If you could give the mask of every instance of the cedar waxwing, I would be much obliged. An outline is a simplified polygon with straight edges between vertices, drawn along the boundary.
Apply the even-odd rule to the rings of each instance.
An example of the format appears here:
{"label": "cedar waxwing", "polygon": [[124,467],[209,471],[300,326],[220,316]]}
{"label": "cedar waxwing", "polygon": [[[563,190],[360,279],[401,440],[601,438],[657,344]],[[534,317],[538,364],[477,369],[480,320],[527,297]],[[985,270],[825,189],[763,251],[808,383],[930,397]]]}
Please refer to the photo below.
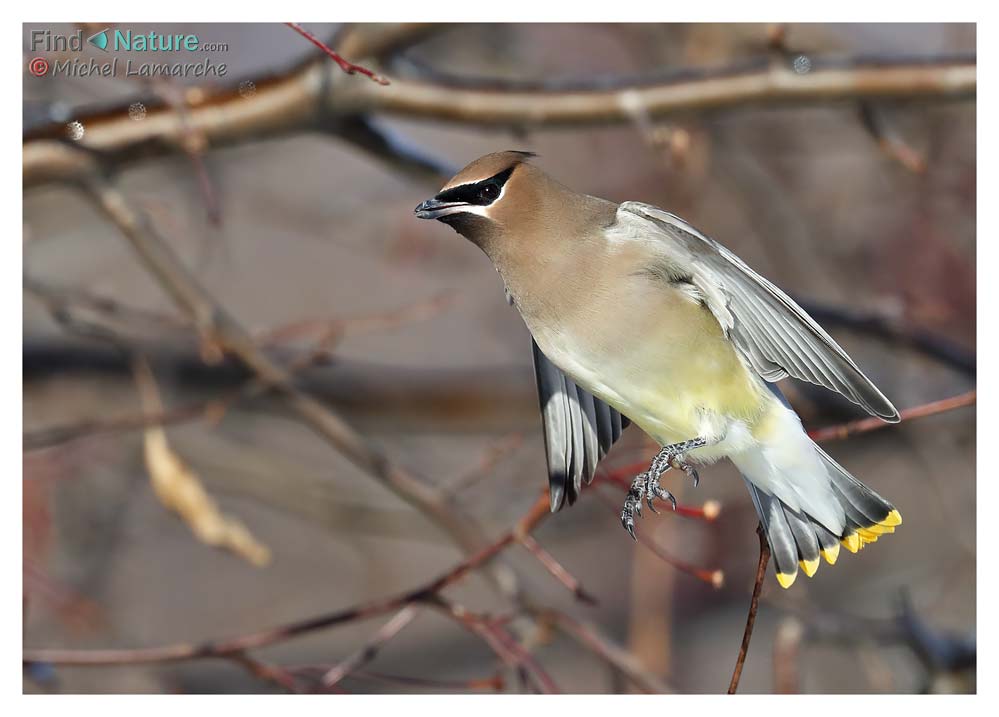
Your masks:
{"label": "cedar waxwing", "polygon": [[583,481],[591,481],[598,463],[631,421],[663,446],[648,470],[634,479],[620,517],[634,539],[634,514],[640,514],[643,498],[654,512],[654,498],[676,501],[658,480],[672,467],[698,478],[690,463],[707,464],[728,456],[743,475],[768,539],[781,586],[790,587],[800,568],[811,577],[821,557],[834,564],[841,544],[853,553],[901,523],[900,514],[889,502],[851,476],[808,437],[799,419],[773,383],[790,375],[834,390],[888,422],[899,421],[899,413],[833,339],[784,293],[725,248],[679,218],[654,206],[631,201],[619,204],[571,191],[529,163],[532,153],[508,151],[486,155],[466,166],[433,198],[415,207],[417,217],[445,222],[484,251],[503,279],[509,300],[516,305],[531,333],[546,447],[552,512],[577,499]]}

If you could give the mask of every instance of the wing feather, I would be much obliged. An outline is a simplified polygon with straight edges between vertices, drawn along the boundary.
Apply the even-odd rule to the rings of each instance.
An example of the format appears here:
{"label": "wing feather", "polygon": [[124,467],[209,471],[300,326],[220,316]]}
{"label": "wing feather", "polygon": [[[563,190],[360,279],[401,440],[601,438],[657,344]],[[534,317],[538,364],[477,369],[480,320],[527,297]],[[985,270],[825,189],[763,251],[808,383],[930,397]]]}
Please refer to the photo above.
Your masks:
{"label": "wing feather", "polygon": [[571,505],[579,497],[583,482],[590,483],[600,460],[607,453],[629,423],[628,419],[578,385],[544,355],[536,343],[532,340],[534,363],[540,402],[548,468],[551,508],[554,513],[567,502]]}
{"label": "wing feather", "polygon": [[668,264],[673,263],[690,273],[692,281],[723,329],[752,368],[765,380],[774,382],[789,375],[836,391],[873,414],[891,422],[899,421],[898,411],[862,372],[840,346],[794,301],[772,283],[758,274],[731,252],[677,217],[654,206],[628,201],[618,207],[618,228],[637,234],[645,241],[660,237],[661,260]]}

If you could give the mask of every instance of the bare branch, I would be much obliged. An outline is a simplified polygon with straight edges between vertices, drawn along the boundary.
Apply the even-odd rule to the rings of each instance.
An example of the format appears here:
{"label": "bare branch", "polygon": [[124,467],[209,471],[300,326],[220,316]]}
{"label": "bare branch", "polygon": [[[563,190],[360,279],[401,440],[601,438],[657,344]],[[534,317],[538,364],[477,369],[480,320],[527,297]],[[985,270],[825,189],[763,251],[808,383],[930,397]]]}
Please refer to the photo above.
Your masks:
{"label": "bare branch", "polygon": [[[833,426],[817,429],[809,432],[809,436],[816,442],[823,442],[835,440],[840,440],[856,435],[882,429],[896,424],[887,423],[878,417],[869,417]],[[972,390],[965,393],[948,398],[905,409],[900,412],[900,422],[931,416],[974,405],[977,399],[977,390]]]}
{"label": "bare branch", "polygon": [[372,661],[376,656],[381,647],[398,634],[420,614],[420,609],[413,605],[407,605],[379,629],[365,644],[361,649],[328,670],[322,677],[321,681],[325,689],[330,689],[359,668]]}
{"label": "bare branch", "polygon": [[509,668],[523,672],[538,691],[544,694],[553,694],[561,692],[552,679],[523,646],[518,643],[499,623],[488,618],[471,612],[462,606],[435,593],[428,601],[430,605],[436,607],[444,614],[452,618],[468,630],[482,639]]}
{"label": "bare branch", "polygon": [[579,581],[549,553],[530,535],[524,535],[519,538],[519,542],[538,559],[541,564],[580,601],[592,605],[597,604],[596,598],[585,590]]}
{"label": "bare branch", "polygon": [[770,555],[770,548],[762,524],[757,527],[760,545],[760,555],[745,630],[735,666],[728,690],[728,694],[735,694],[738,688],[743,668],[747,655],[759,606],[759,599]]}
{"label": "bare branch", "polygon": [[212,147],[300,131],[314,127],[318,117],[332,119],[378,113],[489,126],[589,125],[628,122],[643,114],[653,119],[677,115],[734,109],[753,104],[805,104],[869,98],[918,99],[957,99],[975,96],[976,72],[974,56],[929,56],[918,58],[853,57],[840,60],[812,58],[809,72],[801,74],[763,58],[734,67],[685,70],[650,77],[598,79],[582,83],[500,83],[476,79],[475,84],[397,80],[387,89],[368,83],[344,83],[326,63],[312,62],[284,76],[259,83],[255,97],[245,100],[233,86],[212,94],[202,93],[189,106],[187,131],[177,120],[176,112],[167,107],[153,108],[138,126],[128,118],[127,103],[92,114],[81,112],[77,118],[87,126],[86,137],[71,147],[58,139],[63,127],[58,123],[33,129],[26,139],[22,152],[23,186],[74,179],[93,174],[98,165],[111,169],[132,161],[182,149],[185,132],[199,132]]}

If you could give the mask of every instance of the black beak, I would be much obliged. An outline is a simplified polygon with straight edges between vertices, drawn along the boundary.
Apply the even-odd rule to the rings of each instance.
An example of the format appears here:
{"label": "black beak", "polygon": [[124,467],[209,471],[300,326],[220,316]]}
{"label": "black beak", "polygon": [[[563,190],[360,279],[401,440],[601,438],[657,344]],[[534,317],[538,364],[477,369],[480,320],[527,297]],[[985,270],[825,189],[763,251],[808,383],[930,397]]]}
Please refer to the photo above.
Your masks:
{"label": "black beak", "polygon": [[421,219],[437,219],[443,216],[460,212],[467,204],[463,202],[449,202],[441,201],[432,198],[421,203],[416,207],[414,211],[417,217]]}

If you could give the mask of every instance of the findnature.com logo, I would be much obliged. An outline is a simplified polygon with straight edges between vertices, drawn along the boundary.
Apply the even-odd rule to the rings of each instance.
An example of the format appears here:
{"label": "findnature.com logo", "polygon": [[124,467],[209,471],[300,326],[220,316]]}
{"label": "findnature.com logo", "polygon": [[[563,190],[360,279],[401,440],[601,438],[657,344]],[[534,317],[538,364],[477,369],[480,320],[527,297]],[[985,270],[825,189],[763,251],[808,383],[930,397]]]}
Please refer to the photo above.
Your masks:
{"label": "findnature.com logo", "polygon": [[[30,38],[31,50],[35,52],[83,52],[85,42],[105,53],[122,52],[154,53],[177,52],[223,52],[228,50],[228,44],[220,42],[203,42],[198,35],[190,33],[160,33],[153,31],[136,33],[129,29],[114,29],[106,28],[85,38],[83,29],[69,35],[53,33],[49,30],[32,30]],[[29,64],[29,70],[34,76],[55,75],[82,77],[95,75],[113,77],[121,75],[147,77],[158,76],[187,77],[222,76],[226,75],[226,64],[214,62],[208,57],[199,62],[140,62],[127,59],[122,63],[123,73],[119,73],[119,58],[115,57],[109,61],[100,62],[93,58],[86,60],[79,58],[58,60],[50,64],[43,58],[34,58]]]}

